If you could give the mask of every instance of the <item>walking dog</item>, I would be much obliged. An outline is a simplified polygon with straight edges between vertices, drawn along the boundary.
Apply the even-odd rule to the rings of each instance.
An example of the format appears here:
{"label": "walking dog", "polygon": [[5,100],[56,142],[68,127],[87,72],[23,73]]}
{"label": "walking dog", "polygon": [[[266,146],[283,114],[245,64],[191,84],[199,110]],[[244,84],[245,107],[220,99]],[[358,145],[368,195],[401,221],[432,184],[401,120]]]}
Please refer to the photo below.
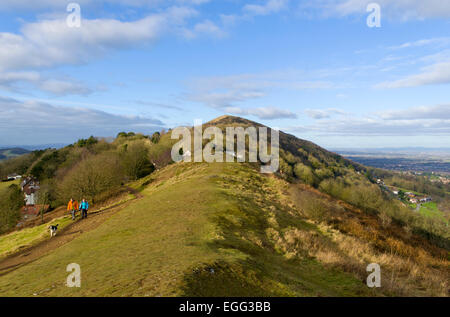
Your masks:
{"label": "walking dog", "polygon": [[55,225],[52,225],[47,228],[50,230],[50,236],[52,237],[56,235],[56,232],[58,229],[59,224]]}

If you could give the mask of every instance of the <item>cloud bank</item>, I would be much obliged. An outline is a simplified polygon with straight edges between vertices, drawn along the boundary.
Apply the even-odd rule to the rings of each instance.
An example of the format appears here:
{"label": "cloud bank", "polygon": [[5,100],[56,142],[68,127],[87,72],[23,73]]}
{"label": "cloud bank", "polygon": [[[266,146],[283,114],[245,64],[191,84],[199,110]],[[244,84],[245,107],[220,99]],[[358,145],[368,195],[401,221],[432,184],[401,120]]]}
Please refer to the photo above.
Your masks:
{"label": "cloud bank", "polygon": [[[164,123],[156,119],[137,116],[128,116],[113,114],[101,111],[80,107],[55,106],[48,103],[33,101],[20,101],[15,99],[0,97],[0,144],[4,145],[13,144],[70,143],[82,136],[86,137],[91,135],[100,136],[114,136],[119,132],[125,130],[146,133],[150,133],[154,131],[159,130],[164,126]],[[2,137],[8,135],[7,139]]]}

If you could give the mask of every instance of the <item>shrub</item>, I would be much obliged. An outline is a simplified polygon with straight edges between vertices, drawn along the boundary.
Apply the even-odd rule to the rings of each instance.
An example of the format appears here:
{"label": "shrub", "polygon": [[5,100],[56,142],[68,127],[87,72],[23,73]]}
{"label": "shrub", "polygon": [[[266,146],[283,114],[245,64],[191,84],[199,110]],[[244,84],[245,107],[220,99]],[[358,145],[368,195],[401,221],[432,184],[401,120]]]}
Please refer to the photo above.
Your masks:
{"label": "shrub", "polygon": [[59,195],[62,200],[66,201],[72,198],[79,200],[83,198],[89,199],[90,201],[94,202],[98,196],[104,192],[114,190],[121,185],[123,178],[123,171],[117,155],[107,153],[88,157],[72,168],[63,179],[59,186]]}
{"label": "shrub", "polygon": [[306,184],[313,186],[316,184],[316,178],[311,168],[301,163],[297,163],[294,168],[294,173],[296,177]]}
{"label": "shrub", "polygon": [[160,140],[161,136],[160,132],[155,132],[151,137],[151,139],[152,143],[157,144]]}
{"label": "shrub", "polygon": [[87,139],[81,139],[77,141],[76,145],[79,147],[88,147],[92,145],[97,143],[98,142],[97,138],[91,136]]}
{"label": "shrub", "polygon": [[14,184],[10,186],[6,189],[0,192],[0,233],[4,232],[15,226],[20,218],[20,209],[24,204],[24,198],[20,189],[20,187]]}
{"label": "shrub", "polygon": [[148,175],[154,171],[154,165],[150,162],[149,155],[149,150],[147,146],[144,141],[136,141],[125,145],[121,153],[121,161],[125,174],[131,179],[135,180]]}

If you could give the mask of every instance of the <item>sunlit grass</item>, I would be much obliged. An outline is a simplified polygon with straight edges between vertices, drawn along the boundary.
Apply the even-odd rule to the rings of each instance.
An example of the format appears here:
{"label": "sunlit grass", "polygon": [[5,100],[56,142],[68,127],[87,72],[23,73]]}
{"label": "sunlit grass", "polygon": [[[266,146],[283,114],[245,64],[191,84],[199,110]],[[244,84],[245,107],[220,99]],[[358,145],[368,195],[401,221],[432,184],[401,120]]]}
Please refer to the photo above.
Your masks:
{"label": "sunlit grass", "polygon": [[6,235],[0,236],[0,259],[21,249],[31,246],[48,238],[49,238],[49,233],[48,226],[53,225],[59,224],[58,230],[61,230],[72,222],[70,216],[65,216],[53,220],[49,223],[44,224],[30,228],[26,228],[20,231],[16,231]]}
{"label": "sunlit grass", "polygon": [[20,180],[13,180],[15,181],[0,182],[0,190],[1,192],[4,188],[5,189],[14,184],[17,185],[21,184],[20,183]]}
{"label": "sunlit grass", "polygon": [[[313,259],[292,260],[277,251],[266,233],[267,228],[274,227],[277,231],[288,225],[304,229],[305,224],[299,219],[284,215],[284,211],[277,212],[282,227],[277,227],[271,220],[270,209],[279,207],[273,194],[261,192],[256,197],[251,195],[255,188],[270,188],[277,185],[268,177],[261,177],[258,172],[245,165],[237,164],[176,164],[155,173],[155,177],[142,192],[144,198],[135,201],[94,230],[85,233],[46,256],[15,271],[0,277],[0,295],[16,295],[31,296],[35,293],[44,296],[176,296],[182,295],[201,296],[205,295],[218,296],[247,295],[284,296],[347,296],[367,294],[368,290],[363,283],[348,273],[325,267]],[[66,267],[70,263],[79,263],[82,271],[82,287],[78,289],[65,287],[65,280],[67,276]],[[215,273],[211,274],[208,268],[214,268]]]}
{"label": "sunlit grass", "polygon": [[439,218],[443,220],[446,220],[442,212],[439,210],[436,202],[426,202],[428,203],[423,203],[421,204],[420,213],[426,216],[430,217],[434,217]]}

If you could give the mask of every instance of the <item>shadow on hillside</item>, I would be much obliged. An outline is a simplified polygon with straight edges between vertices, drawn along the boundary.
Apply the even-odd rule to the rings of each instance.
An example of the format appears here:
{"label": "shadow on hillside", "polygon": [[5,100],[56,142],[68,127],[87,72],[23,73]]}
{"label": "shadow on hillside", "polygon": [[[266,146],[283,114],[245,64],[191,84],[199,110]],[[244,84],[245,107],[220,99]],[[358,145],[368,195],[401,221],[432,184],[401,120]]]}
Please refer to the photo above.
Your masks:
{"label": "shadow on hillside", "polygon": [[[213,263],[205,263],[196,267],[185,273],[183,291],[185,296],[295,296],[355,296],[367,294],[367,289],[363,283],[350,274],[322,266],[319,262],[306,256],[301,258],[288,259],[268,237],[267,230],[275,230],[269,218],[270,214],[255,203],[242,197],[238,197],[238,203],[234,204],[224,212],[215,215],[213,221],[221,233],[221,238],[208,243],[209,247],[218,253],[234,254],[234,260],[220,260]],[[277,226],[276,231],[280,233],[291,226],[303,230],[317,231],[314,225],[304,222],[300,217],[291,215],[273,202],[269,203],[274,207]],[[236,201],[236,196],[223,193],[224,197],[219,197],[227,201]]]}

